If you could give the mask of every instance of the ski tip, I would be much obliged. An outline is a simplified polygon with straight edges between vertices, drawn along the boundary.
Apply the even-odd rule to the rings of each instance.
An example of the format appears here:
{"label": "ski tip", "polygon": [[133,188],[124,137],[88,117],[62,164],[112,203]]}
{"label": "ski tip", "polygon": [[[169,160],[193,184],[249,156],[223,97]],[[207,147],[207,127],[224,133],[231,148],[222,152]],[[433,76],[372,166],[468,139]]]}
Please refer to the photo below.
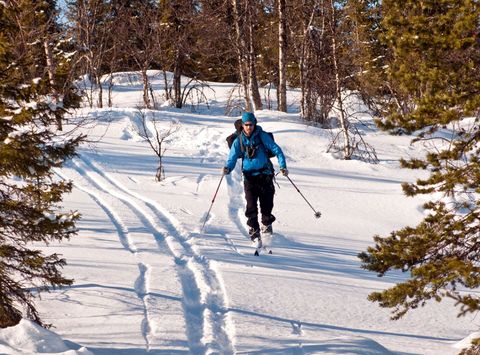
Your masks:
{"label": "ski tip", "polygon": [[266,251],[264,252],[271,255],[273,254],[272,250],[264,247],[260,248],[262,249],[256,249],[254,253],[255,256],[259,256],[260,254],[260,250]]}

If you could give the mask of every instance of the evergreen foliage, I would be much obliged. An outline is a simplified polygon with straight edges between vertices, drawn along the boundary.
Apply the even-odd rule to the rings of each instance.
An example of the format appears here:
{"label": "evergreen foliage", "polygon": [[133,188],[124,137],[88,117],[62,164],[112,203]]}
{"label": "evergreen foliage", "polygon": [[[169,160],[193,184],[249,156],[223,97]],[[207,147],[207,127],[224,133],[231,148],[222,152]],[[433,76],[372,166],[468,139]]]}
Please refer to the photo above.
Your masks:
{"label": "evergreen foliage", "polygon": [[384,291],[372,293],[369,298],[384,307],[393,308],[392,318],[398,319],[408,311],[433,300],[439,301],[447,296],[454,299],[460,307],[459,315],[480,310],[480,297],[458,290],[475,289],[480,286],[480,198],[480,162],[479,158],[480,122],[480,5],[478,1],[466,0],[419,1],[411,0],[402,1],[384,0],[382,6],[384,35],[381,39],[389,53],[384,71],[371,74],[377,77],[384,77],[394,90],[383,88],[377,92],[376,101],[386,115],[378,125],[394,132],[416,133],[414,141],[423,143],[428,149],[426,157],[401,161],[404,168],[428,170],[429,176],[410,184],[403,184],[405,195],[433,194],[424,207],[429,213],[420,224],[393,232],[387,237],[374,236],[375,246],[360,254],[364,268],[376,272],[381,276],[394,269],[410,273],[410,279]]}
{"label": "evergreen foliage", "polygon": [[[42,251],[31,248],[33,243],[47,243],[68,238],[76,233],[75,222],[80,216],[75,212],[61,212],[60,207],[63,194],[71,190],[71,183],[55,180],[53,169],[61,166],[64,161],[75,154],[75,149],[82,137],[68,137],[60,134],[56,127],[58,117],[79,101],[66,80],[51,80],[46,67],[44,38],[51,37],[53,26],[49,26],[52,17],[46,16],[55,6],[53,1],[45,2],[16,1],[7,3],[0,2],[0,196],[0,328],[18,324],[24,309],[27,317],[44,326],[34,304],[34,294],[56,286],[69,285],[73,281],[62,276],[60,269],[66,261],[56,254],[45,255]],[[57,83],[67,89],[70,100],[55,102],[52,93],[57,91],[51,86]],[[59,79],[65,76],[68,61],[65,57],[59,67]]]}

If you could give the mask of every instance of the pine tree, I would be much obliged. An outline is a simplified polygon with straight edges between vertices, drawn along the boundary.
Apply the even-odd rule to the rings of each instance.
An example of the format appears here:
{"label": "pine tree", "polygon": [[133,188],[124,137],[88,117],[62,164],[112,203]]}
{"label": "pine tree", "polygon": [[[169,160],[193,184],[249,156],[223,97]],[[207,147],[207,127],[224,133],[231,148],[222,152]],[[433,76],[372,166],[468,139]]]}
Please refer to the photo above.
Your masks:
{"label": "pine tree", "polygon": [[398,85],[376,98],[386,114],[379,123],[383,128],[398,132],[416,132],[415,140],[430,148],[424,159],[401,160],[404,168],[428,170],[429,177],[402,186],[406,195],[431,194],[431,201],[424,206],[429,213],[417,226],[400,229],[386,237],[374,236],[375,246],[360,254],[364,268],[376,272],[381,276],[394,269],[410,273],[410,279],[386,290],[372,293],[368,298],[383,307],[393,308],[392,319],[398,319],[410,310],[423,305],[430,300],[439,301],[446,297],[454,299],[460,307],[460,315],[480,310],[480,299],[477,295],[460,292],[459,288],[474,289],[480,287],[480,202],[479,198],[480,186],[480,30],[478,20],[480,16],[480,5],[478,1],[468,0],[403,1],[385,0],[382,4],[384,35],[382,40],[390,53],[384,73],[389,82]]}
{"label": "pine tree", "polygon": [[71,183],[55,180],[53,169],[61,166],[65,159],[74,156],[75,148],[83,137],[68,137],[59,134],[56,125],[59,115],[76,102],[73,91],[69,93],[71,100],[66,100],[61,107],[53,99],[52,81],[49,75],[43,50],[46,26],[45,7],[54,6],[54,2],[9,1],[0,3],[0,287],[0,328],[18,324],[24,310],[27,317],[44,326],[34,305],[34,293],[54,287],[71,284],[72,280],[63,277],[59,269],[65,265],[65,260],[56,254],[45,255],[42,251],[31,248],[33,243],[59,241],[76,234],[75,222],[80,216],[75,212],[61,212],[60,205],[63,194],[71,190]]}

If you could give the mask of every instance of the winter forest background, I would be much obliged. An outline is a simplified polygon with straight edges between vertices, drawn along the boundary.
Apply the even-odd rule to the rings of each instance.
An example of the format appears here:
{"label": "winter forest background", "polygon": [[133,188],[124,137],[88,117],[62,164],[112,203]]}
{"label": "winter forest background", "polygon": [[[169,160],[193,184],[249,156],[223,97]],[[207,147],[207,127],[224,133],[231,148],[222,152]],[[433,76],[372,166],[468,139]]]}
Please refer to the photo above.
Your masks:
{"label": "winter forest background", "polygon": [[[210,130],[228,121],[218,139],[231,133],[234,121],[243,111],[253,111],[280,138],[283,126],[295,133],[285,135],[287,157],[293,162],[307,161],[313,169],[327,153],[337,161],[361,162],[359,169],[376,169],[387,161],[378,149],[403,139],[419,149],[409,155],[393,154],[392,161],[400,162],[395,174],[406,177],[402,186],[405,195],[422,200],[422,218],[412,224],[407,220],[375,235],[357,252],[358,272],[369,271],[381,276],[402,274],[396,281],[376,288],[369,285],[368,299],[391,311],[391,318],[399,320],[415,309],[446,299],[460,317],[475,316],[480,309],[478,290],[480,283],[480,186],[480,2],[475,0],[428,0],[378,1],[290,0],[68,1],[0,1],[0,347],[13,351],[12,339],[31,339],[31,345],[44,337],[32,338],[32,334],[49,325],[38,310],[39,295],[63,287],[76,287],[71,277],[62,273],[69,260],[46,245],[78,238],[82,233],[82,215],[89,214],[76,199],[72,209],[62,200],[82,187],[68,172],[76,171],[77,179],[86,178],[89,169],[119,188],[103,169],[88,160],[85,149],[111,136],[94,131],[105,124],[105,116],[112,115],[111,126],[131,114],[136,117],[135,135],[129,130],[128,139],[136,139],[154,156],[155,184],[169,183],[164,170],[172,160],[168,150],[179,131],[183,146],[193,142],[201,144],[218,138],[184,133],[198,125]],[[237,321],[236,337],[229,327],[230,317],[209,316],[215,329],[199,334],[194,328],[209,323],[197,319],[188,302],[207,308],[212,302],[228,314],[228,306],[198,297],[182,302],[186,319],[187,346],[176,348],[195,353],[235,353],[243,333]],[[219,261],[182,241],[181,247],[202,265],[210,287],[226,294],[217,269],[204,260]],[[226,152],[204,149],[201,163],[191,165],[199,170],[207,159],[217,159],[218,175]],[[480,341],[469,341],[460,352],[464,354],[479,354]],[[351,353],[387,353],[385,348],[356,343],[367,347]],[[303,188],[317,184],[314,174],[304,174]],[[297,246],[289,237],[281,236],[278,247]],[[169,231],[183,235],[170,217],[166,217]],[[148,325],[142,332],[148,344],[155,332]],[[135,256],[139,253],[126,238],[122,241]],[[140,268],[141,279],[145,282],[149,267]],[[287,266],[272,258],[278,272]],[[81,155],[85,167],[72,163]],[[296,336],[301,334],[300,327],[292,323]],[[343,219],[349,220],[349,209],[345,207]],[[216,182],[212,180],[207,194],[212,193]],[[403,168],[412,170],[412,175],[402,175]],[[177,269],[186,272],[179,257]],[[126,103],[136,93],[140,100]],[[239,187],[229,179],[229,189]],[[290,350],[310,353],[308,348]],[[234,240],[219,232],[228,243]],[[344,171],[339,162],[334,171]],[[200,285],[192,293],[205,291]],[[209,234],[214,236],[212,218]],[[325,349],[311,346],[311,352]],[[27,329],[23,320],[32,320]],[[144,198],[147,207],[155,206]],[[153,231],[155,223],[146,223]]]}

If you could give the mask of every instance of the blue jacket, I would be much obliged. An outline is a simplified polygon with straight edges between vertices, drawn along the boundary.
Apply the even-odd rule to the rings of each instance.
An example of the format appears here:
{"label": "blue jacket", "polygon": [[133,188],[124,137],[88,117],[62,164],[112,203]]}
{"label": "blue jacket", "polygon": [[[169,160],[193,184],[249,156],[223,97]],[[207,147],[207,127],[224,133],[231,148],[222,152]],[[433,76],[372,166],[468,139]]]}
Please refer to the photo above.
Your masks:
{"label": "blue jacket", "polygon": [[[236,138],[232,145],[226,165],[227,168],[231,171],[235,168],[236,162],[241,157],[243,161],[242,170],[244,174],[252,176],[262,174],[274,174],[273,167],[267,154],[267,149],[271,151],[277,157],[280,169],[286,169],[286,164],[285,157],[281,149],[273,140],[261,127],[257,125],[251,136],[247,137],[243,131],[240,136]],[[255,151],[253,158],[248,157],[248,148],[253,149],[254,147]],[[242,139],[244,151],[241,150],[240,139]]]}

